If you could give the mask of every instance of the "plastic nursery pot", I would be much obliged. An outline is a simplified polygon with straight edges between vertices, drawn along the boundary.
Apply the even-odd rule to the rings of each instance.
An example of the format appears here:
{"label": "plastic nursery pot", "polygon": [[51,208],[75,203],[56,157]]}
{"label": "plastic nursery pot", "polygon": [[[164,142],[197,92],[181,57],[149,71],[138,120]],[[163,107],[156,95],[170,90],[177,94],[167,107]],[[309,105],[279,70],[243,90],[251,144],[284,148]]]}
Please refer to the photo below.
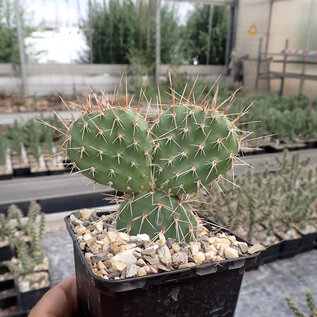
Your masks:
{"label": "plastic nursery pot", "polygon": [[302,240],[301,247],[301,252],[306,252],[312,250],[316,245],[317,236],[317,232],[313,232],[313,233],[304,234],[300,233],[302,235],[301,240]]}
{"label": "plastic nursery pot", "polygon": [[311,250],[315,247],[315,243],[317,239],[317,231],[313,232],[304,233],[304,231],[300,229],[295,225],[295,229],[301,236],[301,248],[300,252],[306,252]]}
{"label": "plastic nursery pot", "polygon": [[[15,306],[17,303],[17,293],[15,287],[15,282],[13,277],[9,277],[0,280],[0,309],[6,309],[10,307]],[[9,273],[9,271],[7,267],[1,266],[0,269],[0,276]]]}
{"label": "plastic nursery pot", "polygon": [[263,264],[264,263],[269,263],[274,261],[278,259],[281,255],[281,250],[283,242],[279,242],[277,243],[272,245],[267,248],[263,251],[261,253],[258,258],[259,265]]}
{"label": "plastic nursery pot", "polygon": [[[32,290],[25,292],[23,292],[19,291],[18,296],[18,302],[20,309],[26,311],[31,310],[42,297],[50,288],[50,286],[46,287],[45,287],[38,289]],[[18,285],[18,283],[16,280],[16,285]]]}
{"label": "plastic nursery pot", "polygon": [[[192,317],[196,315],[200,317],[211,316],[234,316],[236,306],[243,276],[246,266],[250,262],[254,262],[259,253],[233,260],[227,260],[218,265],[211,263],[205,264],[190,268],[161,273],[140,277],[118,280],[105,280],[95,276],[92,272],[82,250],[80,248],[70,226],[69,216],[65,218],[67,228],[73,240],[76,276],[77,280],[78,304],[79,317],[90,316],[99,317],[103,316],[112,317]],[[245,242],[242,238],[237,237],[237,240]]]}
{"label": "plastic nursery pot", "polygon": [[292,257],[301,252],[302,240],[301,238],[295,238],[297,239],[292,239],[284,240],[281,245],[281,250],[279,258],[282,259],[284,259]]}
{"label": "plastic nursery pot", "polygon": [[265,252],[265,250],[261,252],[261,254],[253,261],[247,264],[246,267],[245,271],[248,271],[257,270],[261,264],[260,259],[261,256],[263,252]]}
{"label": "plastic nursery pot", "polygon": [[20,168],[14,168],[13,173],[14,176],[17,177],[25,177],[30,175],[30,168],[28,167],[20,167],[22,168],[18,167]]}
{"label": "plastic nursery pot", "polygon": [[0,262],[2,261],[6,261],[11,259],[12,257],[12,251],[10,245],[7,245],[0,248]]}

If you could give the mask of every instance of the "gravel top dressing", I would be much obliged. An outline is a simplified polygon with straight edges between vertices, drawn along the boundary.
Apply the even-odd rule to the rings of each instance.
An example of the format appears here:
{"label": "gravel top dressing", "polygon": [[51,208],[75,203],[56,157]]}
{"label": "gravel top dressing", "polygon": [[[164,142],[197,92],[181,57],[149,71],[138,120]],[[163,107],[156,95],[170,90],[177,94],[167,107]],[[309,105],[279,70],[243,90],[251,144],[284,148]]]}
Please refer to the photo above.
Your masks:
{"label": "gravel top dressing", "polygon": [[161,272],[166,272],[177,269],[189,268],[200,264],[213,262],[217,265],[221,265],[221,261],[247,256],[263,249],[261,245],[256,245],[249,247],[247,243],[238,241],[234,235],[230,235],[222,231],[220,227],[213,226],[210,231],[201,224],[197,230],[197,240],[189,243],[183,242],[179,242],[171,238],[166,239],[161,231],[155,240],[150,238],[147,234],[138,234],[133,236],[115,229],[115,214],[104,215],[100,215],[95,211],[85,209],[72,214],[69,219],[72,229],[76,236],[77,241],[87,260],[94,274],[99,277],[105,279],[118,279],[144,276]]}

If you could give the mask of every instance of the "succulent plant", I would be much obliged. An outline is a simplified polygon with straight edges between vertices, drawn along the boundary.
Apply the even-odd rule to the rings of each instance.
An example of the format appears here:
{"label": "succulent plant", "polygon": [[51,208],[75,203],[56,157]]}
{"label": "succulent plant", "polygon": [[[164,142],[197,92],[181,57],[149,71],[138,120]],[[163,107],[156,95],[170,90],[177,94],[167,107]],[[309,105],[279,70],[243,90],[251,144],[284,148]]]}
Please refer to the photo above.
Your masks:
{"label": "succulent plant", "polygon": [[169,237],[188,242],[195,238],[198,221],[189,200],[189,195],[200,190],[206,190],[206,185],[212,182],[217,183],[227,171],[232,169],[243,137],[235,123],[245,114],[246,108],[232,121],[227,114],[234,99],[234,94],[221,103],[217,105],[217,89],[210,103],[207,94],[200,102],[200,97],[191,102],[192,89],[188,97],[176,100],[175,93],[171,86],[172,96],[172,103],[163,109],[163,105],[157,105],[158,113],[150,115],[150,102],[145,115],[140,112],[140,100],[136,110],[131,107],[127,95],[118,97],[119,101],[111,102],[107,96],[103,94],[101,100],[95,95],[96,108],[89,97],[82,116],[75,118],[69,123],[63,122],[64,129],[57,128],[66,138],[64,145],[75,169],[96,182],[110,186],[119,191],[126,193],[125,200],[121,205],[117,217],[117,229],[126,231],[131,234],[146,233],[153,239],[162,231]]}
{"label": "succulent plant", "polygon": [[317,310],[313,296],[312,292],[309,290],[307,290],[305,294],[306,296],[306,302],[309,309],[309,314],[307,315],[301,311],[298,307],[294,302],[290,296],[286,296],[286,298],[285,299],[290,309],[296,317],[307,317],[305,316],[313,317],[317,317]]}
{"label": "succulent plant", "polygon": [[315,222],[317,206],[317,190],[316,171],[311,170],[307,171],[308,159],[301,160],[298,153],[291,156],[285,151],[283,156],[279,159],[277,157],[277,170],[272,173],[267,163],[263,173],[257,173],[249,169],[245,175],[239,175],[236,179],[236,184],[238,187],[234,192],[229,184],[221,184],[224,195],[220,193],[212,196],[207,196],[199,195],[200,208],[208,210],[208,215],[218,223],[233,231],[237,231],[251,241],[258,238],[257,233],[257,228],[261,227],[266,230],[268,237],[276,233],[285,234],[291,227],[300,223],[308,224]]}
{"label": "succulent plant", "polygon": [[0,127],[0,166],[6,166],[6,160],[8,144],[6,137],[2,132],[2,130]]}
{"label": "succulent plant", "polygon": [[[45,256],[45,252],[41,248],[40,244],[43,238],[45,226],[45,214],[41,212],[41,208],[39,204],[32,200],[28,208],[27,221],[25,225],[22,224],[21,219],[22,214],[20,209],[13,205],[8,209],[8,218],[17,220],[17,227],[10,226],[9,231],[9,235],[12,242],[17,251],[18,265],[14,262],[9,263],[9,269],[13,272],[25,275],[26,274],[32,273],[35,267],[43,262]],[[16,232],[18,228],[20,231]]]}

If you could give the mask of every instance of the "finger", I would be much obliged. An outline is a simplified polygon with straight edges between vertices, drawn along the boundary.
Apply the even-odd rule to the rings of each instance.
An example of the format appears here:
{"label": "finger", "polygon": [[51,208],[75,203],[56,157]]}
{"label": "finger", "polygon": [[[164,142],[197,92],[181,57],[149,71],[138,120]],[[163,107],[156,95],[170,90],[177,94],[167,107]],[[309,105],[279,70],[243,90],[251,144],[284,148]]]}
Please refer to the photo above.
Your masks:
{"label": "finger", "polygon": [[32,310],[29,317],[73,317],[77,310],[77,297],[76,278],[72,277],[64,281],[59,284],[45,294],[42,298]]}

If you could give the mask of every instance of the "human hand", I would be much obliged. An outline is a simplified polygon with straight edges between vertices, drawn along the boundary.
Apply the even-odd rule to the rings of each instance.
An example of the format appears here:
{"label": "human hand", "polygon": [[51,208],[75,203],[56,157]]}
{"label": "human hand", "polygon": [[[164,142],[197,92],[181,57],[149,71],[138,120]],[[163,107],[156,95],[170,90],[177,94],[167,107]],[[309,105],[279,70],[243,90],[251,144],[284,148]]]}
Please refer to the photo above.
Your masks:
{"label": "human hand", "polygon": [[76,277],[74,276],[63,281],[59,284],[47,292],[31,311],[28,317],[71,317],[76,316],[77,312],[77,296]]}

